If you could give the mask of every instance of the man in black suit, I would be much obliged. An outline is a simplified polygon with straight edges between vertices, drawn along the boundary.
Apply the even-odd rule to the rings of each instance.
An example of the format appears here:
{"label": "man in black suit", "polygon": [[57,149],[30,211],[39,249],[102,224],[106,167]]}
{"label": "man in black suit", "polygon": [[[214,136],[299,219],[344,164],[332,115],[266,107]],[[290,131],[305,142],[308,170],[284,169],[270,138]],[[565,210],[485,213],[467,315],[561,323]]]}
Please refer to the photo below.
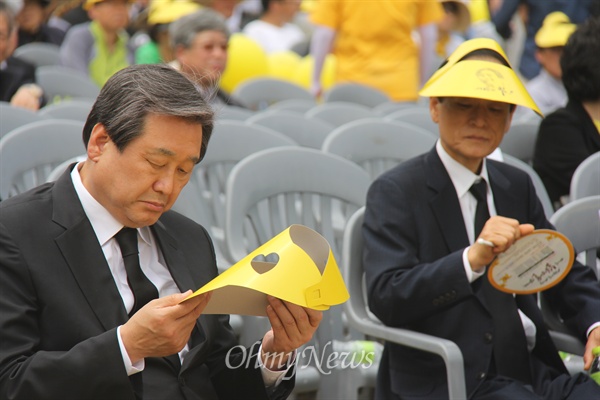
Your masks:
{"label": "man in black suit", "polygon": [[9,102],[14,105],[32,110],[38,110],[43,102],[43,93],[42,88],[35,84],[35,67],[24,61],[11,56],[16,46],[17,34],[17,30],[15,24],[15,18],[11,9],[3,0],[0,0],[0,101]]}
{"label": "man in black suit", "polygon": [[[187,78],[166,65],[139,65],[125,68],[111,77],[100,93],[84,127],[83,136],[88,159],[72,166],[54,183],[46,184],[0,203],[0,398],[19,399],[180,399],[285,398],[292,388],[294,350],[310,339],[320,323],[321,313],[270,297],[266,312],[273,328],[255,346],[246,350],[237,345],[226,315],[202,315],[211,295],[201,295],[181,303],[191,292],[215,278],[217,271],[213,245],[205,229],[170,209],[194,168],[204,155],[213,126],[213,114],[210,106]],[[126,244],[122,232],[132,233],[133,243]]]}
{"label": "man in black suit", "polygon": [[[387,325],[406,328],[451,340],[458,345],[464,358],[466,388],[470,399],[583,399],[600,398],[600,388],[584,374],[569,376],[548,333],[534,295],[511,296],[494,289],[486,279],[486,267],[499,254],[509,249],[515,241],[535,228],[553,228],[546,219],[528,174],[509,166],[486,158],[500,143],[509,126],[516,104],[537,108],[510,67],[500,47],[490,39],[475,39],[462,44],[425,86],[421,94],[430,97],[429,106],[432,118],[439,125],[440,139],[431,151],[406,162],[380,176],[372,185],[368,193],[363,232],[365,247],[364,260],[370,309]],[[441,357],[388,342],[385,347],[378,373],[376,399],[435,399],[448,397],[445,367]],[[590,269],[576,262],[566,279],[545,292],[551,303],[558,306],[566,324],[586,343],[585,368],[591,365],[593,347],[600,345],[600,285]]]}

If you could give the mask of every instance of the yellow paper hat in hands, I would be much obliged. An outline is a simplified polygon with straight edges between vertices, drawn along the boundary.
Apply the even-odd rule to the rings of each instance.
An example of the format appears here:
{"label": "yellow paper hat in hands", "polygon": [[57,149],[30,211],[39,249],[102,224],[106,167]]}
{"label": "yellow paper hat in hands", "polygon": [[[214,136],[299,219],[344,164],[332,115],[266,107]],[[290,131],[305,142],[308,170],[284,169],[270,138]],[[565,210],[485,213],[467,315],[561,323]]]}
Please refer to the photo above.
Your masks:
{"label": "yellow paper hat in hands", "polygon": [[568,39],[578,26],[572,24],[569,18],[566,14],[557,11],[549,14],[545,17],[542,27],[539,29],[535,36],[535,45],[542,48],[561,47],[565,45]]}
{"label": "yellow paper hat in hands", "polygon": [[[344,303],[349,297],[346,287],[329,245],[323,237],[311,229],[301,225],[293,225],[288,228],[235,264],[190,296],[192,297],[212,290],[212,296],[203,313],[208,314],[236,314],[266,316],[267,294],[297,305],[318,310],[327,310],[330,306]],[[258,261],[261,256],[267,257],[272,254],[278,256],[278,262]]]}
{"label": "yellow paper hat in hands", "polygon": [[436,72],[422,88],[419,94],[425,97],[462,97],[475,98],[501,102],[523,106],[531,109],[541,116],[543,115],[512,68],[495,62],[474,59],[460,60],[474,51],[482,49],[492,50],[508,61],[506,56],[498,44],[490,39],[474,39],[463,43],[448,59],[447,63]]}

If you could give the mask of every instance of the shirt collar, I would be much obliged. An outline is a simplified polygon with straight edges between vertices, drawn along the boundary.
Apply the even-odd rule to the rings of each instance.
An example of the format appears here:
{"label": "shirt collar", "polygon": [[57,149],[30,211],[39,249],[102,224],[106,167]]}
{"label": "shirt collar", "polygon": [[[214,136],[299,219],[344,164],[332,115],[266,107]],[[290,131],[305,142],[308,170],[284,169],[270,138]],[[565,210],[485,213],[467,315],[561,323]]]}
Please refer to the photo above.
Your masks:
{"label": "shirt collar", "polygon": [[489,184],[489,179],[487,171],[486,159],[484,157],[481,172],[479,175],[475,174],[467,168],[452,158],[445,150],[441,144],[439,138],[436,143],[436,151],[448,173],[457,193],[458,197],[460,198],[468,192],[471,186],[482,178]]}
{"label": "shirt collar", "polygon": [[[109,211],[100,204],[89,192],[82,182],[79,170],[84,163],[80,162],[73,169],[71,173],[71,178],[76,192],[80,200],[85,213],[89,220],[101,246],[103,246],[118,232],[125,226],[111,215]],[[151,244],[150,231],[148,227],[137,229],[145,243]]]}

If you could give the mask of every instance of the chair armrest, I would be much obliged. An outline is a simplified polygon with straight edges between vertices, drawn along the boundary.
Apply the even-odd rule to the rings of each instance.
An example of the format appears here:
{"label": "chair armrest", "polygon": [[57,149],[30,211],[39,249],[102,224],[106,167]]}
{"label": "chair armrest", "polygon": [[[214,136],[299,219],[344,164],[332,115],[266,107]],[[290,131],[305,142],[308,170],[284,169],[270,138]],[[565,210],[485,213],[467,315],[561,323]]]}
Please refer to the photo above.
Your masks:
{"label": "chair armrest", "polygon": [[583,356],[585,348],[582,342],[575,337],[571,335],[556,331],[550,329],[549,333],[554,343],[558,350],[571,354]]}
{"label": "chair armrest", "polygon": [[407,346],[428,352],[436,354],[442,357],[446,366],[448,385],[449,399],[467,399],[466,392],[464,372],[464,365],[462,353],[457,345],[452,341],[426,334],[405,329],[388,327],[380,323],[369,318],[361,318],[354,311],[348,301],[345,305],[345,309],[349,325],[362,333],[394,343]]}

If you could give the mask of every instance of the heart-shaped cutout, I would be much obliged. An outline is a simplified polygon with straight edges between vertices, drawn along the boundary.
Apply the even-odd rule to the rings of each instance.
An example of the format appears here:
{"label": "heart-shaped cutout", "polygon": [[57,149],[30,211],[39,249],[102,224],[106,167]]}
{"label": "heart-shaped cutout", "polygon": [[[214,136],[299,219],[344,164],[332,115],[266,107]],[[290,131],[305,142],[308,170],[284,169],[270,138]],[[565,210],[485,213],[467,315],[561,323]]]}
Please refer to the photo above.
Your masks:
{"label": "heart-shaped cutout", "polygon": [[251,265],[255,272],[259,274],[263,274],[271,270],[276,267],[276,266],[279,261],[279,255],[275,253],[271,253],[266,256],[262,254],[260,254],[254,257],[251,262]]}

